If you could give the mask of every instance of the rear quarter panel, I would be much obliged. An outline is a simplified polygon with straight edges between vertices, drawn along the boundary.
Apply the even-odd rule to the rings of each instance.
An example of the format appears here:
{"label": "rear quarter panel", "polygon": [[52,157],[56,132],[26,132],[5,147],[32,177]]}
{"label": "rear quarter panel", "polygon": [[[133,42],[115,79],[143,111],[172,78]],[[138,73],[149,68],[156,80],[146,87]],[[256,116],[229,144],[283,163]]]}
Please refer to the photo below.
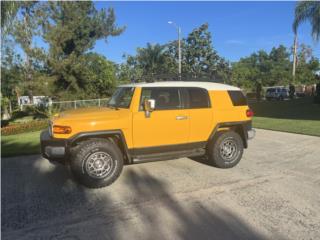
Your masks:
{"label": "rear quarter panel", "polygon": [[213,110],[213,130],[218,123],[234,122],[238,122],[251,120],[251,118],[247,117],[246,114],[248,107],[247,105],[243,106],[233,106],[233,104],[231,100],[227,91],[210,91],[209,93]]}

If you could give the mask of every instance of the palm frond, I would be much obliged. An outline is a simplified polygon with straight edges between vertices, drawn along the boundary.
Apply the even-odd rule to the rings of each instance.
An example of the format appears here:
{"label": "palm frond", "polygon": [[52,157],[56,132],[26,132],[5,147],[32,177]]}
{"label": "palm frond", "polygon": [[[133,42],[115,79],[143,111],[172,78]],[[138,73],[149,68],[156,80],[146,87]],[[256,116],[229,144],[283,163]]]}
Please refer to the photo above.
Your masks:
{"label": "palm frond", "polygon": [[297,30],[300,24],[306,21],[310,22],[312,26],[312,35],[315,40],[319,40],[320,30],[320,2],[318,1],[301,1],[297,3],[295,10],[295,17],[293,25],[293,30],[296,35],[297,31]]}

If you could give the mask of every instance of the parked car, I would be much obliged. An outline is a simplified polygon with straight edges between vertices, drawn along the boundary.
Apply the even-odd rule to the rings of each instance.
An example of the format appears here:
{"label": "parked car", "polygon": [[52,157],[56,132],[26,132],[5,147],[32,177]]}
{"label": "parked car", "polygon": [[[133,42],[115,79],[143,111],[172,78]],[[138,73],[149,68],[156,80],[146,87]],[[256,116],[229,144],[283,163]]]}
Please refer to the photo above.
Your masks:
{"label": "parked car", "polygon": [[111,97],[107,108],[80,109],[63,112],[53,118],[48,129],[41,133],[41,147],[43,156],[51,161],[56,161],[70,165],[72,173],[78,181],[88,187],[95,188],[106,186],[114,182],[120,174],[124,164],[129,164],[160,160],[207,155],[210,162],[215,166],[221,168],[230,168],[238,164],[243,154],[243,149],[248,147],[248,139],[253,138],[255,134],[252,124],[253,112],[249,108],[245,97],[240,89],[232,86],[215,83],[193,82],[180,82],[163,82],[131,84],[120,86]]}
{"label": "parked car", "polygon": [[267,89],[266,92],[265,98],[268,100],[283,100],[289,98],[289,90],[285,88],[281,87],[272,87]]}

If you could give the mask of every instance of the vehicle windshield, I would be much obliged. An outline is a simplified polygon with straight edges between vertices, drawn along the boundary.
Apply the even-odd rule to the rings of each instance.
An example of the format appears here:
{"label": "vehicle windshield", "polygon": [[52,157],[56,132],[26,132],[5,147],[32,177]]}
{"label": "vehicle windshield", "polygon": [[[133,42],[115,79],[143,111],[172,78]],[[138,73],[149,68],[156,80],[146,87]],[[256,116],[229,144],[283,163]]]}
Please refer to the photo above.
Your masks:
{"label": "vehicle windshield", "polygon": [[121,108],[129,108],[130,106],[130,105],[134,91],[134,87],[121,87],[117,89],[112,96],[107,105],[108,107]]}

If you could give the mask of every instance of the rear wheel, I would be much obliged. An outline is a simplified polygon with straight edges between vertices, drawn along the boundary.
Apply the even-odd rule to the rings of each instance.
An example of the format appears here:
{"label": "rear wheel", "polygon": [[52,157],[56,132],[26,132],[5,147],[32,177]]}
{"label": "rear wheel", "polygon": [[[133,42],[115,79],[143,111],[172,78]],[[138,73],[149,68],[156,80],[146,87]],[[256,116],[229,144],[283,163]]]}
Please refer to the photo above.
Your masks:
{"label": "rear wheel", "polygon": [[110,185],[118,178],[122,170],[123,166],[123,157],[121,152],[117,145],[111,141],[103,139],[94,139],[82,142],[76,147],[72,150],[71,165],[71,170],[76,179],[82,184],[88,187],[93,188],[98,188]]}
{"label": "rear wheel", "polygon": [[230,168],[238,164],[242,157],[243,151],[243,142],[241,136],[237,133],[233,131],[219,131],[215,136],[212,141],[208,146],[208,156],[211,163],[215,166],[221,168]]}

